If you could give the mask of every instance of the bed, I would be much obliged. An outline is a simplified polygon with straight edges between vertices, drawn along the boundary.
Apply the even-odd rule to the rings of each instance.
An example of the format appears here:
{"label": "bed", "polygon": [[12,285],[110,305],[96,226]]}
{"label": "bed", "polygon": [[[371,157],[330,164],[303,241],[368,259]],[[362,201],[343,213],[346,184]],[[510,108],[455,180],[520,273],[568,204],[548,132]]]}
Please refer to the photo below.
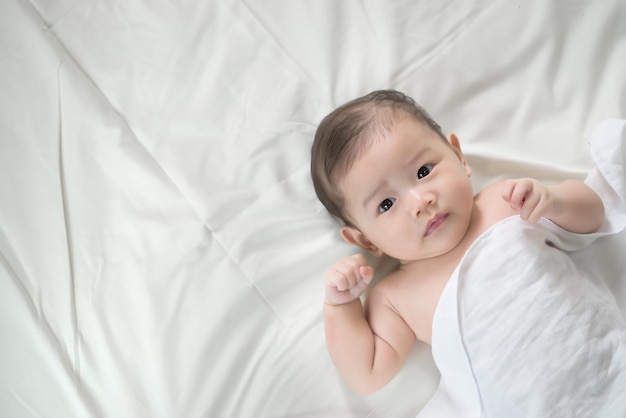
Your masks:
{"label": "bed", "polygon": [[[335,371],[325,348],[322,315],[324,273],[334,260],[355,251],[340,240],[337,223],[327,215],[315,197],[309,176],[310,148],[317,123],[337,105],[375,89],[396,88],[417,99],[448,132],[456,132],[473,169],[475,189],[501,178],[530,176],[546,181],[585,177],[591,168],[588,141],[593,129],[606,117],[626,118],[626,4],[619,0],[598,2],[522,0],[518,1],[298,1],[278,0],[157,2],[73,0],[4,0],[0,7],[0,416],[17,417],[415,417],[431,397],[440,381],[429,346],[417,344],[404,370],[380,392],[364,396],[351,392]],[[626,307],[626,273],[616,266],[611,285],[618,305]],[[626,252],[626,238],[615,243]],[[390,267],[380,260],[378,271]]]}

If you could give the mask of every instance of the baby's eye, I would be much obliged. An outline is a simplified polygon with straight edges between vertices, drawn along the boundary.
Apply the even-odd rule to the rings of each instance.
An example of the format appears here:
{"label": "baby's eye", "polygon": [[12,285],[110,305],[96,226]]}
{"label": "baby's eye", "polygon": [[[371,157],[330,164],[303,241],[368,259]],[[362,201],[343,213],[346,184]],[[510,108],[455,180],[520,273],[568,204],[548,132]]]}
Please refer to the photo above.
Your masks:
{"label": "baby's eye", "polygon": [[433,165],[431,164],[427,164],[421,167],[420,167],[417,173],[417,178],[420,179],[429,175],[433,168]]}
{"label": "baby's eye", "polygon": [[392,207],[396,200],[396,198],[385,198],[380,204],[378,208],[378,213],[383,213],[387,211]]}

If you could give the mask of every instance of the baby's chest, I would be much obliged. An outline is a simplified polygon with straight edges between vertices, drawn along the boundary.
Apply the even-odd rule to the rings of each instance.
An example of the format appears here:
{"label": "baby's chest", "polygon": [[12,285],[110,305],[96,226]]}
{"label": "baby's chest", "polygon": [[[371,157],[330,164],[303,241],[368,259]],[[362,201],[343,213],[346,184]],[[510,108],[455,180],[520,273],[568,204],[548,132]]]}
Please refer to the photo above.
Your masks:
{"label": "baby's chest", "polygon": [[408,278],[394,288],[394,293],[392,297],[393,303],[400,314],[413,331],[418,339],[429,344],[431,343],[432,329],[432,323],[438,302],[452,272],[451,270],[450,274],[439,272],[425,277],[413,278],[413,281]]}

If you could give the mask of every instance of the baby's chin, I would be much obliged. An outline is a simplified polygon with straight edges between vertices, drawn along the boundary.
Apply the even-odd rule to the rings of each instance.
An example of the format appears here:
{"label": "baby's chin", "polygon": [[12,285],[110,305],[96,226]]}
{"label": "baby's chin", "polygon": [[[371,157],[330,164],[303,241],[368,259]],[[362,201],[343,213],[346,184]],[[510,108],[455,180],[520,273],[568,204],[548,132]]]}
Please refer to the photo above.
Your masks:
{"label": "baby's chin", "polygon": [[446,242],[440,242],[439,245],[429,249],[429,251],[425,251],[415,254],[404,254],[404,257],[394,257],[402,264],[415,263],[444,256],[457,250],[461,250],[463,247],[464,235],[459,233],[457,239],[449,239],[453,237],[448,236]]}
{"label": "baby's chin", "polygon": [[421,255],[416,255],[403,258],[398,257],[394,257],[390,255],[389,256],[397,260],[402,265],[407,265],[409,264],[423,262],[423,261],[439,257],[444,255],[452,251],[455,247],[447,249],[443,249],[439,251],[434,251],[430,253]]}

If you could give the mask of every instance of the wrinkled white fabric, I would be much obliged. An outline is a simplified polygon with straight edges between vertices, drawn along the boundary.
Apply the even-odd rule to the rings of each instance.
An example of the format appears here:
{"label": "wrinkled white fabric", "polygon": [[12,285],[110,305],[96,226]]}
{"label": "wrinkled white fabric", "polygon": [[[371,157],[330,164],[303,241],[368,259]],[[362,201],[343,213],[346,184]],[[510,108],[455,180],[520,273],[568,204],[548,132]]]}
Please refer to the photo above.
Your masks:
{"label": "wrinkled white fabric", "polygon": [[624,238],[620,233],[626,224],[626,178],[624,174],[625,120],[606,120],[593,132],[591,146],[595,167],[585,181],[603,198],[606,210],[606,221],[599,232],[594,234],[573,234],[544,219],[534,227],[516,216],[501,221],[479,237],[467,252],[444,291],[436,312],[433,328],[433,355],[442,375],[438,392],[418,417],[454,416],[463,417],[617,417],[626,415],[626,317],[614,297],[611,287],[622,285],[625,280],[624,255],[613,243]]}
{"label": "wrinkled white fabric", "polygon": [[[397,378],[375,394],[359,395],[345,385],[326,351],[322,310],[324,274],[333,262],[356,251],[338,235],[338,227],[315,197],[310,176],[310,146],[319,120],[339,104],[377,88],[395,88],[411,95],[449,132],[457,133],[472,169],[475,189],[502,177],[526,175],[544,180],[583,176],[593,167],[585,144],[591,129],[608,116],[626,116],[626,1],[587,2],[566,0],[489,1],[331,0],[301,2],[289,0],[185,1],[4,0],[0,2],[0,405],[0,417],[106,417],[405,418],[415,416],[434,393],[440,379],[428,346],[419,343]],[[387,270],[382,260],[373,265],[381,278]],[[617,301],[626,305],[625,288]]]}

